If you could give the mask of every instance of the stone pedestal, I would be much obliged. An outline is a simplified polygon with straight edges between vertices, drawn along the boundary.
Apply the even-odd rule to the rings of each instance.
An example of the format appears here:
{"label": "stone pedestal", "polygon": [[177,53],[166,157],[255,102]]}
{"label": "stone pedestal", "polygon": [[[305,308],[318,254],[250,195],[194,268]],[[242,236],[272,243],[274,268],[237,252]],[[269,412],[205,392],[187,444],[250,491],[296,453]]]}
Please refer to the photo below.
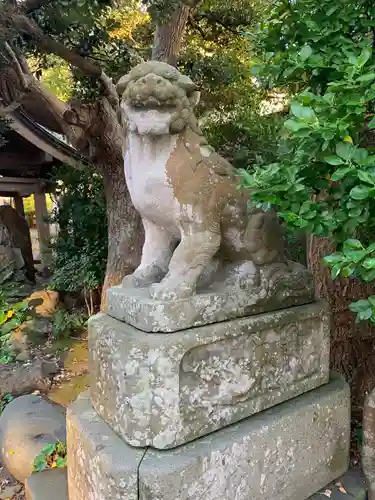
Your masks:
{"label": "stone pedestal", "polygon": [[[120,286],[111,287],[108,291],[108,314],[117,319],[145,332],[154,332],[169,333],[203,325],[214,324],[236,318],[254,315],[313,302],[315,294],[313,280],[306,268],[296,262],[289,262],[287,266],[280,264],[271,265],[261,270],[258,283],[255,285],[250,278],[246,278],[246,269],[248,264],[244,263],[242,271],[240,266],[234,266],[231,276],[224,277],[217,272],[217,281],[212,283],[208,286],[198,287],[198,293],[189,297],[172,300],[156,300],[150,297],[150,288],[135,288]],[[239,276],[244,273],[243,283]]]}
{"label": "stone pedestal", "polygon": [[151,500],[306,500],[320,489],[346,472],[348,465],[350,434],[350,397],[348,385],[340,377],[329,379],[330,314],[324,301],[165,333],[149,333],[104,314],[97,314],[89,322],[90,394],[82,395],[69,410],[67,419],[69,464],[68,469],[70,500],[106,500],[110,499]]}
{"label": "stone pedestal", "polygon": [[146,500],[304,500],[347,470],[350,435],[350,398],[348,385],[340,378],[334,378],[326,385],[190,443],[171,450],[158,451],[147,448],[134,448],[125,443],[97,414],[93,409],[88,395],[83,395],[69,409],[67,418],[69,469],[69,494],[71,500],[107,500],[111,499]]}
{"label": "stone pedestal", "polygon": [[158,449],[172,448],[195,439],[320,386],[329,380],[329,313],[324,303],[320,302],[264,314],[195,328],[169,334],[148,334],[103,314],[98,315],[89,322],[89,334],[91,397],[93,406],[100,416],[129,444],[135,446],[152,446]]}

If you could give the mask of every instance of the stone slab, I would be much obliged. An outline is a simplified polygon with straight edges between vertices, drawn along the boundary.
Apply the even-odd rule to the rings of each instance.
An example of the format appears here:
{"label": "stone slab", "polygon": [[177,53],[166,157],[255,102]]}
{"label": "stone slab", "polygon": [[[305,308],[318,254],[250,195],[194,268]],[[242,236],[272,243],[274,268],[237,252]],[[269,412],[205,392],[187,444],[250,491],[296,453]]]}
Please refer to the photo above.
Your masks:
{"label": "stone slab", "polygon": [[214,284],[208,289],[189,297],[171,300],[158,300],[151,298],[149,288],[135,288],[120,286],[113,287],[108,290],[108,314],[113,317],[146,332],[173,332],[190,328],[219,322],[237,318],[309,303],[315,301],[315,292],[312,278],[306,269],[298,263],[289,262],[289,272],[285,272],[285,266],[273,266],[269,272],[261,272],[259,285],[253,286],[244,285],[232,288],[226,285]]}
{"label": "stone slab", "polygon": [[137,450],[126,445],[105,423],[92,408],[88,394],[83,392],[68,410],[67,415],[68,478],[69,492],[69,500],[105,500],[114,499],[139,500],[137,491],[138,477],[138,467],[146,450]]}
{"label": "stone slab", "polygon": [[[104,500],[120,498],[147,500],[304,500],[344,473],[348,467],[350,432],[350,395],[348,385],[340,378],[333,378],[329,384],[200,439],[172,450],[157,451],[149,448],[137,451],[144,454],[143,458],[130,446],[114,435],[103,421],[95,419],[89,400],[85,397],[68,412],[70,500]],[[111,443],[103,454],[100,447],[103,442],[101,436],[110,436]],[[96,455],[85,450],[100,446]],[[138,471],[138,481],[127,479]],[[78,454],[81,459],[70,458]],[[123,483],[119,479],[120,475],[124,478]]]}
{"label": "stone slab", "polygon": [[103,419],[124,439],[132,446],[152,446],[158,449],[171,448],[205,435],[326,383],[329,377],[329,352],[330,318],[325,302],[312,304],[206,326],[169,334],[147,334],[103,314],[98,315],[89,321],[89,356],[90,388],[93,406]]}
{"label": "stone slab", "polygon": [[304,500],[335,478],[341,476],[348,468],[350,433],[350,393],[347,384],[341,379],[336,379],[329,384],[192,443],[171,451],[148,450],[140,466],[139,490],[139,500],[272,500]]}
{"label": "stone slab", "polygon": [[351,469],[342,476],[332,483],[325,487],[319,492],[312,496],[309,500],[324,500],[328,498],[331,500],[367,500],[367,494],[366,481],[363,473],[360,467],[357,466]]}
{"label": "stone slab", "polygon": [[69,500],[68,493],[68,486],[67,473],[66,469],[53,469],[42,472],[33,474],[27,478],[25,485],[26,500],[52,500]]}

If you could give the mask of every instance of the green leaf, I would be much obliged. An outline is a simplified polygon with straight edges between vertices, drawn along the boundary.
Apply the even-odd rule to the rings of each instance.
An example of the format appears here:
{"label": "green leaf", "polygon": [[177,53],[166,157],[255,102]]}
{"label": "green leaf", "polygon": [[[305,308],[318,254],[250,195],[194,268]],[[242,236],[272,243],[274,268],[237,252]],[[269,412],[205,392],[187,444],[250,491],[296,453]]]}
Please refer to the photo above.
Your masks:
{"label": "green leaf", "polygon": [[359,320],[363,321],[367,320],[373,315],[373,311],[372,308],[369,308],[363,311],[360,311],[357,316]]}
{"label": "green leaf", "polygon": [[310,201],[305,201],[301,206],[299,212],[300,215],[302,215],[310,211],[312,206],[312,202]]}
{"label": "green leaf", "polygon": [[370,188],[366,186],[362,185],[358,185],[360,186],[355,186],[350,192],[350,197],[354,199],[355,200],[364,200],[368,198],[370,194]]}
{"label": "green leaf", "polygon": [[368,124],[368,128],[371,129],[375,129],[375,115]]}
{"label": "green leaf", "polygon": [[65,468],[67,464],[67,460],[65,456],[65,458],[60,457],[58,458],[57,458],[56,462],[56,466],[59,468]]}
{"label": "green leaf", "polygon": [[354,273],[355,269],[355,265],[351,264],[350,264],[346,266],[342,269],[342,274],[344,277],[348,277],[352,275]]}
{"label": "green leaf", "polygon": [[349,305],[349,310],[352,312],[356,313],[367,310],[369,306],[369,301],[364,299],[361,299],[361,300],[354,302]]}
{"label": "green leaf", "polygon": [[366,282],[372,281],[375,280],[375,269],[372,269],[368,271],[363,278]]}
{"label": "green leaf", "polygon": [[344,243],[343,248],[345,253],[346,252],[352,250],[358,250],[363,249],[363,245],[362,244],[359,240],[355,239],[347,239]]}
{"label": "green leaf", "polygon": [[47,456],[48,456],[54,453],[56,448],[56,443],[52,443],[54,444],[48,444],[44,447],[43,448],[41,452],[42,453]]}
{"label": "green leaf", "polygon": [[369,74],[365,74],[357,78],[357,81],[362,82],[367,82],[375,80],[375,73],[367,73]]}
{"label": "green leaf", "polygon": [[333,156],[328,156],[324,158],[324,159],[328,164],[336,166],[337,165],[341,165],[345,162],[342,159],[337,156],[335,156],[331,155]]}
{"label": "green leaf", "polygon": [[341,158],[344,160],[349,160],[351,156],[353,151],[353,147],[350,143],[344,142],[336,144],[336,154]]}
{"label": "green leaf", "polygon": [[367,254],[366,250],[349,250],[351,251],[346,252],[345,257],[350,260],[356,263],[357,263],[364,258]]}
{"label": "green leaf", "polygon": [[300,52],[300,57],[303,62],[307,60],[312,54],[313,52],[312,48],[308,45],[305,45]]}
{"label": "green leaf", "polygon": [[344,259],[344,257],[342,253],[335,253],[330,255],[329,255],[324,258],[323,261],[326,265],[330,265],[339,263],[343,261]]}
{"label": "green leaf", "polygon": [[286,129],[292,131],[292,132],[296,132],[302,129],[306,129],[309,128],[307,124],[304,122],[298,122],[295,120],[289,119],[285,121],[284,126]]}
{"label": "green leaf", "polygon": [[352,170],[352,167],[346,167],[337,170],[332,174],[331,179],[333,181],[337,181],[343,178],[348,173]]}
{"label": "green leaf", "polygon": [[368,157],[368,152],[366,149],[362,148],[356,148],[358,149],[354,149],[353,155],[352,157],[355,162],[360,165],[365,165]]}
{"label": "green leaf", "polygon": [[375,269],[375,258],[367,258],[361,265],[367,269]]}
{"label": "green leaf", "polygon": [[369,303],[373,306],[375,307],[375,296],[373,295],[371,296],[369,296],[368,299]]}
{"label": "green leaf", "polygon": [[358,176],[360,180],[373,186],[375,185],[375,176],[366,171],[360,170],[358,172]]}
{"label": "green leaf", "polygon": [[333,266],[331,270],[331,277],[333,280],[337,278],[339,275],[341,271],[341,264],[339,263]]}
{"label": "green leaf", "polygon": [[357,64],[359,67],[363,67],[367,62],[370,58],[372,54],[372,50],[368,47],[364,47],[360,55],[357,60]]}
{"label": "green leaf", "polygon": [[291,106],[291,111],[293,115],[299,119],[304,120],[309,122],[314,121],[318,120],[317,119],[316,115],[313,109],[309,107],[303,106],[297,102],[293,102]]}
{"label": "green leaf", "polygon": [[34,466],[33,468],[34,472],[42,472],[42,471],[46,470],[47,466],[47,462],[44,460],[45,461],[39,460],[41,461],[36,461],[34,462]]}

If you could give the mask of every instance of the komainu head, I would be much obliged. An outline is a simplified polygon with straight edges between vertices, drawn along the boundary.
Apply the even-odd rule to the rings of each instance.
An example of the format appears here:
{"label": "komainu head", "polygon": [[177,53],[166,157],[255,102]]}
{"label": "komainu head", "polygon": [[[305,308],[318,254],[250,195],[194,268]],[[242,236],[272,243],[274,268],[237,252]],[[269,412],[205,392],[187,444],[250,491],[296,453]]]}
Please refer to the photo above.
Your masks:
{"label": "komainu head", "polygon": [[199,100],[199,93],[191,79],[183,75],[175,68],[165,63],[156,61],[149,61],[138,65],[126,75],[120,79],[117,85],[117,90],[121,97],[121,107],[124,113],[130,131],[143,135],[153,135],[176,134],[181,132],[188,126],[198,133],[198,125],[193,111]]}

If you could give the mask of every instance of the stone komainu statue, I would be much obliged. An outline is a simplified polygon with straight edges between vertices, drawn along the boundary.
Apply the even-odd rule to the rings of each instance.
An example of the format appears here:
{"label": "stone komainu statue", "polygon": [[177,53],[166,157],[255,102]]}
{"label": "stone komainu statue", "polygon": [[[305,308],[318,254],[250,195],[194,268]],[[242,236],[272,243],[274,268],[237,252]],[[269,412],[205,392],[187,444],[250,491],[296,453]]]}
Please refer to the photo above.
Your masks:
{"label": "stone komainu statue", "polygon": [[145,231],[145,241],[140,265],[132,275],[126,277],[123,283],[127,286],[142,287],[150,286],[151,297],[165,300],[189,296],[195,292],[197,283],[211,272],[211,278],[221,270],[224,280],[242,279],[247,285],[259,282],[259,275],[262,269],[275,263],[287,266],[284,254],[284,238],[275,213],[248,208],[248,191],[239,188],[241,180],[236,174],[234,168],[208,145],[200,131],[194,111],[199,99],[194,83],[175,68],[161,62],[151,61],[137,66],[117,83],[117,88],[121,98],[121,122],[124,129],[124,164],[126,180],[134,206],[141,215]]}

